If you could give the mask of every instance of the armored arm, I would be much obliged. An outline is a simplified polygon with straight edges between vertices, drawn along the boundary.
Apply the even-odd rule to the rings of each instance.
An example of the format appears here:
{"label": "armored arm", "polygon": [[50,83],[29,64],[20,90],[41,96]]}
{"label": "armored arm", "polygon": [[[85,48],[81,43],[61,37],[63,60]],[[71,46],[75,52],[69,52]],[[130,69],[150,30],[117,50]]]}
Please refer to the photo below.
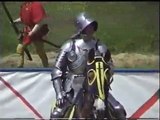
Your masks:
{"label": "armored arm", "polygon": [[67,64],[68,60],[66,56],[67,53],[70,49],[70,42],[68,42],[64,44],[61,48],[61,50],[58,55],[55,62],[55,66],[53,67],[51,75],[51,81],[53,82],[53,86],[55,90],[56,94],[57,100],[62,99],[63,99],[64,95],[65,95],[63,91],[63,87],[62,84],[63,78],[66,72],[67,68]]}
{"label": "armored arm", "polygon": [[51,78],[53,79],[51,79],[53,83],[53,86],[55,90],[56,94],[56,98],[58,99],[62,99],[63,98],[63,94],[62,81],[61,76],[62,78],[62,71],[59,69],[55,67],[52,69]]}

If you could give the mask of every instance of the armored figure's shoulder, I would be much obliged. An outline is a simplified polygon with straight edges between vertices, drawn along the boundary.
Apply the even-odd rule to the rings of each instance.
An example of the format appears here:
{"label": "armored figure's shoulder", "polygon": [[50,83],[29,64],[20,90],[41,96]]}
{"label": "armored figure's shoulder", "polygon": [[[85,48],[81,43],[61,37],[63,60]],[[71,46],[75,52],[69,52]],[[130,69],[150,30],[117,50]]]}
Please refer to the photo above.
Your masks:
{"label": "armored figure's shoulder", "polygon": [[73,41],[74,40],[70,39],[68,40],[62,45],[61,50],[66,51],[70,51],[72,49]]}
{"label": "armored figure's shoulder", "polygon": [[80,45],[84,43],[84,42],[82,38],[79,38],[74,40],[76,45],[82,46]]}

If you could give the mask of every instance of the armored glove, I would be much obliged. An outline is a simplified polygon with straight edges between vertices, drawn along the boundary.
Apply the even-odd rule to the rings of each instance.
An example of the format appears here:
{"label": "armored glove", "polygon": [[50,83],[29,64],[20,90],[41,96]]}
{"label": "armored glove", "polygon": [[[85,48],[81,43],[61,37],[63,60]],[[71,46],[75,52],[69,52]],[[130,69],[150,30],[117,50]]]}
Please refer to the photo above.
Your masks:
{"label": "armored glove", "polygon": [[56,105],[60,107],[63,106],[66,100],[65,97],[65,92],[63,91],[57,94],[57,100]]}

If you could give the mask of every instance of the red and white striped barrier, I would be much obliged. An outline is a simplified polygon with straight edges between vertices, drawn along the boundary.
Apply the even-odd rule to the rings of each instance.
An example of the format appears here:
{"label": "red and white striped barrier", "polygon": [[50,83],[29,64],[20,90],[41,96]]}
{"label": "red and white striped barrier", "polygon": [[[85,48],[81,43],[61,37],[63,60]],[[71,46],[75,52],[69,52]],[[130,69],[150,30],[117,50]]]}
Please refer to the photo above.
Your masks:
{"label": "red and white striped barrier", "polygon": [[[50,110],[51,106],[55,101],[55,92],[53,88],[51,80],[50,71],[29,71],[31,72],[25,71],[0,71],[0,118],[26,118],[45,119],[49,119]],[[127,118],[159,118],[159,72],[115,72],[114,76],[114,80],[110,87],[112,88],[111,92],[116,99],[123,105],[127,112]]]}

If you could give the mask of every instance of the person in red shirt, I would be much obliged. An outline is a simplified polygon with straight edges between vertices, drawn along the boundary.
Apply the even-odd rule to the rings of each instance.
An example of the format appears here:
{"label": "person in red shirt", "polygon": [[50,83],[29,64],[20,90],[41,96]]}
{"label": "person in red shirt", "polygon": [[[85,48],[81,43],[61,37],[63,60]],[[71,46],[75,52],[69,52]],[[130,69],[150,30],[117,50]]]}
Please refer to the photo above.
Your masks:
{"label": "person in red shirt", "polygon": [[36,51],[40,58],[42,62],[43,66],[44,67],[48,67],[48,59],[44,49],[44,45],[42,40],[43,38],[48,32],[49,31],[48,26],[47,24],[44,24],[45,19],[47,16],[45,10],[42,5],[42,3],[38,2],[23,2],[20,9],[20,17],[15,20],[14,19],[14,23],[22,23],[26,26],[24,26],[22,37],[23,36],[22,42],[18,44],[17,48],[17,52],[20,56],[21,59],[20,60],[18,67],[23,67],[24,65],[24,48],[25,48],[32,43],[33,43],[36,49]]}

